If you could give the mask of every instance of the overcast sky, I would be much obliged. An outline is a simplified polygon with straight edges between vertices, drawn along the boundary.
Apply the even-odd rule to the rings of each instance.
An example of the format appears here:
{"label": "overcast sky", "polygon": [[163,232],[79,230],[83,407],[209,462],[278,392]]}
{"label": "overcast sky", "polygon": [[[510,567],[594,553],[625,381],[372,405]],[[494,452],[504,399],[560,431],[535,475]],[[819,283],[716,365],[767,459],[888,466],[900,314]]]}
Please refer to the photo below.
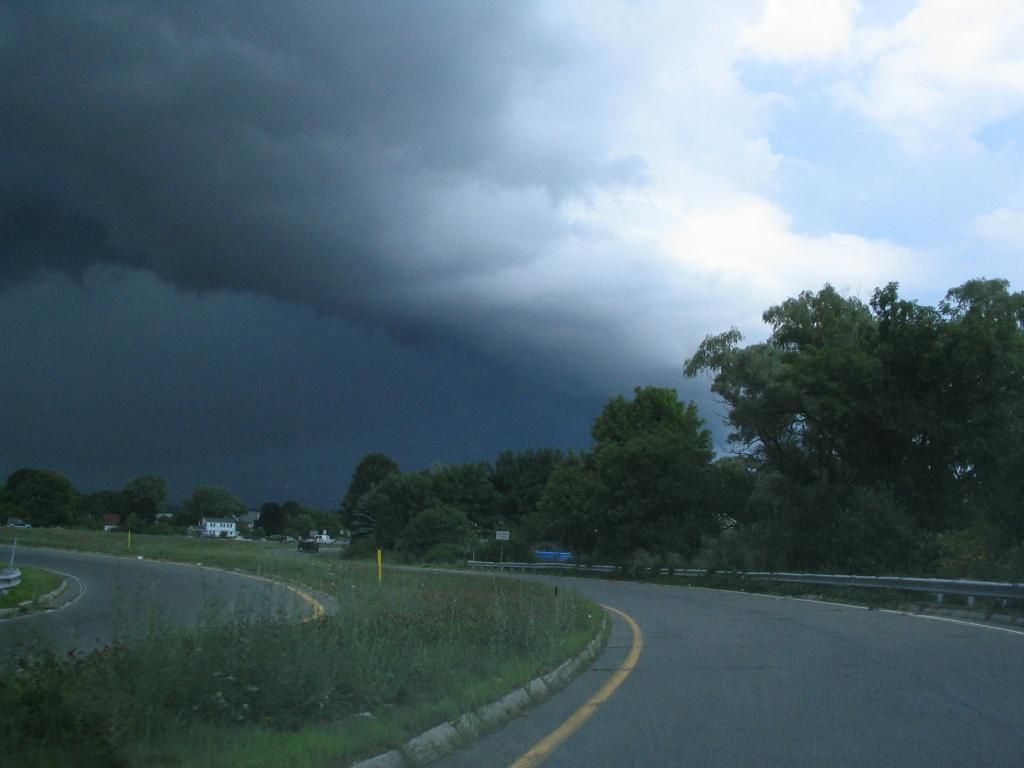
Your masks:
{"label": "overcast sky", "polygon": [[681,367],[704,335],[737,326],[753,341],[765,335],[759,316],[770,305],[827,282],[865,301],[876,286],[898,280],[905,295],[929,304],[972,276],[1001,277],[1024,289],[1024,5],[1018,0],[767,0],[711,2],[343,2],[47,3],[34,0],[0,7],[0,476],[24,465],[57,469],[84,491],[119,487],[139,473],[164,474],[177,501],[199,483],[223,484],[251,505],[290,498],[327,508],[336,506],[360,455],[385,451],[410,470],[441,462],[492,458],[503,448],[586,446],[590,423],[608,397],[644,384],[672,385],[699,404],[721,445],[725,431],[706,382],[684,382]]}

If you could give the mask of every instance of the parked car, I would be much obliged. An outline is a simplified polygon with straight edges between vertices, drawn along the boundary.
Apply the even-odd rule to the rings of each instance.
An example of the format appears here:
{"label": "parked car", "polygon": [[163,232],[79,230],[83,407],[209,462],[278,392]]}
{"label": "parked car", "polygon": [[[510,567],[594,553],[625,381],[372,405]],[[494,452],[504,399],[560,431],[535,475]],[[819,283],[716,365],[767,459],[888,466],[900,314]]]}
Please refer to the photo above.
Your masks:
{"label": "parked car", "polygon": [[30,524],[19,518],[8,518],[7,527],[12,528],[32,528],[31,524]]}
{"label": "parked car", "polygon": [[313,538],[306,538],[299,540],[297,547],[298,551],[303,552],[311,552],[315,553],[319,551],[319,542]]}

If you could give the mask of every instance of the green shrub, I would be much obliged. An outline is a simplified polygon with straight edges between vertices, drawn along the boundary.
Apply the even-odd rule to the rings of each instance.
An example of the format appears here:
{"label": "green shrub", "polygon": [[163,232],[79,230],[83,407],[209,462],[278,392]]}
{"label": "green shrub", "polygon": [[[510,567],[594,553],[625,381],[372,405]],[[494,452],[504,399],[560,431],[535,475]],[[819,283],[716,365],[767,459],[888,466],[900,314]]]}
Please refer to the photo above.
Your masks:
{"label": "green shrub", "polygon": [[432,546],[423,556],[423,561],[429,563],[456,563],[464,561],[466,558],[465,546],[456,544],[446,543],[440,543]]}

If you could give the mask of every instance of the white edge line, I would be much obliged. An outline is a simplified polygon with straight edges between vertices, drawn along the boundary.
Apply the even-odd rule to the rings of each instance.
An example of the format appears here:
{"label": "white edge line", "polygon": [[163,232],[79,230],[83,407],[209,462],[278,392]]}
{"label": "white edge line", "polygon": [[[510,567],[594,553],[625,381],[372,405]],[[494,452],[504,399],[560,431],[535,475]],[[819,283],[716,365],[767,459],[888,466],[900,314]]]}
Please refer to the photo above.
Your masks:
{"label": "white edge line", "polygon": [[975,627],[1005,632],[1017,635],[1024,635],[1024,630],[1022,630],[985,623],[929,614],[911,612],[892,609],[878,609],[879,612],[906,616],[923,619],[959,624]]}
{"label": "white edge line", "polygon": [[12,621],[36,618],[55,611],[63,610],[77,603],[85,594],[87,590],[87,585],[83,580],[76,576],[62,571],[58,571],[50,568],[40,568],[40,570],[45,570],[59,575],[65,578],[71,579],[78,583],[79,587],[79,594],[72,599],[56,608],[50,607],[46,607],[23,614],[8,617],[5,621]]}
{"label": "white edge line", "polygon": [[834,606],[923,619],[939,621],[1004,632],[1016,635],[1024,635],[1024,630],[950,617],[892,609],[874,608],[867,606],[857,605],[806,598],[791,597],[766,593],[746,592],[739,590],[723,589],[686,585],[667,585],[682,588],[698,589],[703,591],[722,592],[760,597],[778,600],[788,600],[813,603],[829,606]]}

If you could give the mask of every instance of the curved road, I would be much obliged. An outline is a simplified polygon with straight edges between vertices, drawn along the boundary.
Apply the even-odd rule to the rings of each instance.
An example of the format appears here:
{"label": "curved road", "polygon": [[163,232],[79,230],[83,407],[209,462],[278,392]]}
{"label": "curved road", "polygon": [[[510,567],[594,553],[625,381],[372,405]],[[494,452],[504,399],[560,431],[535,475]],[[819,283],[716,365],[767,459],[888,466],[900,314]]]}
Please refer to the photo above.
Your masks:
{"label": "curved road", "polygon": [[[643,632],[643,649],[634,670],[605,704],[542,763],[547,768],[603,768],[684,766],[738,768],[745,766],[907,768],[1024,766],[1024,632],[806,601],[682,587],[558,578],[545,581],[573,587],[590,598],[628,613]],[[615,618],[608,647],[591,669],[547,702],[437,764],[441,768],[509,766],[588,701],[622,663],[632,644],[632,632],[622,619]]]}
{"label": "curved road", "polygon": [[[279,585],[240,574],[173,563],[58,550],[17,547],[16,564],[43,568],[64,574],[70,589],[59,601],[61,608],[0,620],[0,666],[11,664],[18,656],[49,647],[60,653],[74,649],[85,651],[109,644],[152,621],[193,622],[201,617],[229,617],[239,610],[282,611],[297,618],[308,615],[309,606],[293,592]],[[0,562],[6,564],[10,556],[10,545],[0,545]]]}

